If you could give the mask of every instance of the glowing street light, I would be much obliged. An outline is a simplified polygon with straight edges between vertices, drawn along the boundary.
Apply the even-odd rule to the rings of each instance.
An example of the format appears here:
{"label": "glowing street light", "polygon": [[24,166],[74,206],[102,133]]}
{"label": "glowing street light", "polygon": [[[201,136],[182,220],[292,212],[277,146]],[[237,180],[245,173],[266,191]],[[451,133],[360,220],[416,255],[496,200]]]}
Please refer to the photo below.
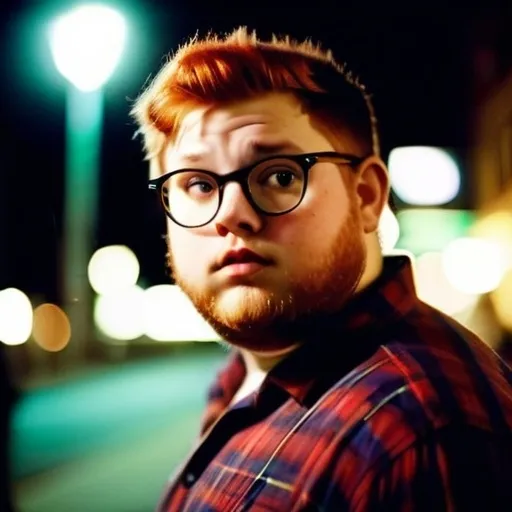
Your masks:
{"label": "glowing street light", "polygon": [[49,34],[50,48],[56,68],[68,80],[66,118],[66,166],[64,216],[64,278],[63,301],[71,322],[73,337],[70,347],[79,355],[90,334],[92,325],[92,294],[87,277],[87,269],[94,247],[96,221],[100,149],[103,115],[103,87],[111,76],[121,56],[127,33],[127,26],[121,14],[109,7],[99,4],[86,4],[74,8],[57,18],[51,25]]}
{"label": "glowing street light", "polygon": [[121,56],[126,37],[127,30],[125,21],[120,13],[109,7],[99,4],[91,4],[78,7],[63,15],[56,20],[51,28],[50,43],[51,49],[55,64],[60,73],[81,91],[87,92],[99,89],[106,83],[112,74]]}

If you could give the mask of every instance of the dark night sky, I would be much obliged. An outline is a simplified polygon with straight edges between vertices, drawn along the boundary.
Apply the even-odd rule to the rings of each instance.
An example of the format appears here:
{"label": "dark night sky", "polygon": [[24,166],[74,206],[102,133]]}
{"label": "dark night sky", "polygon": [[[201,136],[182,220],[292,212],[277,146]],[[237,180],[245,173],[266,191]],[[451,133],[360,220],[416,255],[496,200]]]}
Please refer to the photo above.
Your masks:
{"label": "dark night sky", "polygon": [[[463,159],[470,143],[470,123],[473,100],[473,59],[471,49],[480,35],[474,30],[482,13],[457,10],[417,10],[416,14],[365,10],[313,9],[245,8],[208,7],[195,3],[153,1],[140,3],[126,1],[122,4],[131,25],[129,47],[117,74],[107,86],[102,159],[101,198],[97,245],[124,243],[133,248],[141,259],[142,273],[148,283],[162,282],[165,278],[162,240],[163,221],[156,213],[146,188],[146,167],[142,160],[140,142],[132,139],[134,128],[128,116],[131,99],[135,98],[148,75],[157,71],[164,55],[198,30],[202,33],[209,29],[222,32],[244,23],[266,35],[272,32],[289,33],[298,38],[310,37],[321,40],[362,77],[374,94],[385,149],[404,144],[442,145],[457,148]],[[44,25],[29,22],[52,11],[41,9],[42,2],[3,2],[1,20],[3,45],[1,91],[3,135],[1,139],[2,159],[0,170],[0,287],[15,286],[49,300],[58,300],[58,272],[61,222],[64,134],[64,82],[52,68],[43,39]],[[492,20],[500,14],[485,12]]]}

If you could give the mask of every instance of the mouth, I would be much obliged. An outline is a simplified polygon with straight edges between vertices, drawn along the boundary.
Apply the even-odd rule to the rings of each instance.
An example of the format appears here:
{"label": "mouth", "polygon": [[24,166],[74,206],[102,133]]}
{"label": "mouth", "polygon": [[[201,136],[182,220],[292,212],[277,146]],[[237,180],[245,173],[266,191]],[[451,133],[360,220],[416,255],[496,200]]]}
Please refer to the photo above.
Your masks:
{"label": "mouth", "polygon": [[230,276],[243,276],[255,273],[271,264],[270,260],[263,257],[254,252],[247,249],[232,250],[225,254],[218,266],[218,270],[222,270]]}

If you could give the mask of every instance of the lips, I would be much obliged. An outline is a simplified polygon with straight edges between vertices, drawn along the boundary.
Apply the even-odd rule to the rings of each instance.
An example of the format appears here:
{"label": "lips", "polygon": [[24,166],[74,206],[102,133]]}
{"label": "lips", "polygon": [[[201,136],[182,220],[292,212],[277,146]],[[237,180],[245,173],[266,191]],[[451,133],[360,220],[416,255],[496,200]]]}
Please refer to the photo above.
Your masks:
{"label": "lips", "polygon": [[221,260],[219,267],[219,269],[226,267],[226,266],[244,263],[257,263],[261,265],[269,265],[270,261],[267,259],[248,249],[244,249],[234,250],[227,252]]}

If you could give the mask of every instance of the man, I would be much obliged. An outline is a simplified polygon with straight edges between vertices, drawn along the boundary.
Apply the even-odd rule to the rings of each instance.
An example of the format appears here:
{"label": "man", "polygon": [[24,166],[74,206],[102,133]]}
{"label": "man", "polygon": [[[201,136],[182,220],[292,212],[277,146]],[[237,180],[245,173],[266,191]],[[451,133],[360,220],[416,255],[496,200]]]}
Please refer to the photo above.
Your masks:
{"label": "man", "polygon": [[182,511],[234,511],[503,510],[512,506],[512,373],[486,345],[454,321],[419,301],[415,293],[410,260],[401,256],[382,258],[377,227],[388,198],[389,177],[381,159],[372,102],[363,85],[326,53],[309,43],[299,44],[286,39],[262,42],[241,28],[229,36],[190,41],[166,64],[132,110],[143,134],[153,177],[149,186],[157,192],[168,218],[169,262],[176,281],[207,320],[233,348],[232,356],[210,391],[200,442],[166,491],[159,509]]}

